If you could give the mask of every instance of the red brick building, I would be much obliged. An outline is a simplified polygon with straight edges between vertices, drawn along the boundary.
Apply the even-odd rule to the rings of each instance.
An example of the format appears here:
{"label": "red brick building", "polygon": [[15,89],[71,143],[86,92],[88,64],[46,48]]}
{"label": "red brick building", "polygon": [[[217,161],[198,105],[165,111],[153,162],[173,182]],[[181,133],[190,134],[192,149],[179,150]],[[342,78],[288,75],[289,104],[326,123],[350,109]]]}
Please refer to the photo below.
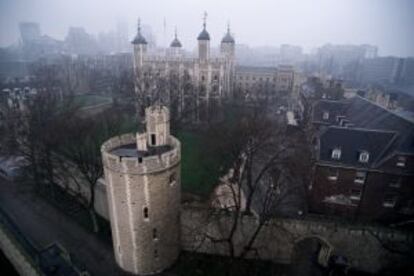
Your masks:
{"label": "red brick building", "polygon": [[342,102],[321,100],[314,105],[312,120],[317,131],[315,150],[316,163],[312,183],[309,188],[309,203],[311,212],[334,215],[339,215],[351,218],[367,220],[392,221],[414,217],[414,122],[404,118],[360,97],[356,97]]}

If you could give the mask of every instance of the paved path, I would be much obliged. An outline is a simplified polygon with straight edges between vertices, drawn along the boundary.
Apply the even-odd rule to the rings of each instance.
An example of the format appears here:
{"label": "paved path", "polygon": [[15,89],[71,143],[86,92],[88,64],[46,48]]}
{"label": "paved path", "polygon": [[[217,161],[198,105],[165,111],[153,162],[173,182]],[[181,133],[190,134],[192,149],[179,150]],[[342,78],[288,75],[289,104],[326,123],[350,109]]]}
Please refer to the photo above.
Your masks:
{"label": "paved path", "polygon": [[8,182],[0,178],[0,206],[13,220],[20,229],[23,234],[28,238],[40,249],[45,247],[55,242],[59,243],[68,251],[75,256],[92,275],[125,275],[116,265],[112,251],[112,247],[84,229],[69,217],[56,208],[35,195],[29,192],[27,188],[19,186],[15,183]]}

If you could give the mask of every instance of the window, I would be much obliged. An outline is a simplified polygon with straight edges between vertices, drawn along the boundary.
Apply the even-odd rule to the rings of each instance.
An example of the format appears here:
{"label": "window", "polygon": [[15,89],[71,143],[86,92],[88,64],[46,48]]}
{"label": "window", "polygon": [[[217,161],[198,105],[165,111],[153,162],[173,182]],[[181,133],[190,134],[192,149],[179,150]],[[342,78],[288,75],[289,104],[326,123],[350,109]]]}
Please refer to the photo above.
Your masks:
{"label": "window", "polygon": [[148,207],[144,207],[143,209],[143,213],[144,219],[148,219],[149,218],[149,214]]}
{"label": "window", "polygon": [[156,249],[154,249],[154,258],[157,259],[158,259],[159,255],[158,254],[158,250]]}
{"label": "window", "polygon": [[363,184],[365,183],[367,173],[364,171],[357,171],[356,174],[354,182],[356,183]]}
{"label": "window", "polygon": [[339,160],[341,157],[341,150],[338,148],[336,148],[332,150],[332,153],[331,158],[337,160]]}
{"label": "window", "polygon": [[138,163],[142,163],[142,157],[138,157]]}
{"label": "window", "polygon": [[329,112],[325,111],[324,111],[322,116],[323,120],[328,120],[329,118]]}
{"label": "window", "polygon": [[205,76],[201,76],[201,81],[205,81]]}
{"label": "window", "polygon": [[359,162],[363,163],[367,163],[369,160],[369,153],[366,151],[362,151],[359,155]]}
{"label": "window", "polygon": [[402,156],[399,156],[397,160],[396,166],[399,167],[405,167],[406,165],[406,157]]}
{"label": "window", "polygon": [[335,181],[338,179],[338,175],[339,175],[338,169],[330,168],[329,167],[328,174],[328,180]]}
{"label": "window", "polygon": [[157,229],[155,228],[153,228],[153,240],[158,240]]}
{"label": "window", "polygon": [[361,199],[362,191],[361,189],[351,189],[351,192],[350,199],[355,200],[359,200]]}
{"label": "window", "polygon": [[401,186],[401,178],[397,176],[393,176],[395,177],[392,177],[389,183],[389,187],[396,188],[400,188]]}
{"label": "window", "polygon": [[174,171],[169,177],[169,182],[171,186],[175,185],[176,181],[176,174]]}
{"label": "window", "polygon": [[156,144],[156,135],[155,134],[151,134],[151,145],[155,146]]}
{"label": "window", "polygon": [[397,200],[397,196],[395,195],[390,194],[386,194],[384,198],[383,205],[383,207],[389,208],[393,208],[396,204]]}

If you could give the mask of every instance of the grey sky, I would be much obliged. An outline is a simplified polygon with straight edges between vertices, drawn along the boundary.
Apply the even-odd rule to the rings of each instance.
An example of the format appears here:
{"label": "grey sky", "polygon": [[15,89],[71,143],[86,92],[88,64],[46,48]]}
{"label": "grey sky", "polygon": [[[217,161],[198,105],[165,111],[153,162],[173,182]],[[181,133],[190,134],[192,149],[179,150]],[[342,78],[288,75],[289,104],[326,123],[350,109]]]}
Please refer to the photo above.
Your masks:
{"label": "grey sky", "polygon": [[284,43],[302,45],[307,50],[329,42],[339,44],[374,44],[380,46],[380,55],[414,56],[414,1],[408,0],[208,0],[64,0],[0,0],[0,46],[8,45],[18,40],[18,21],[35,21],[40,23],[42,32],[63,40],[69,26],[83,26],[90,34],[114,29],[118,18],[128,21],[130,36],[135,34],[137,16],[141,17],[143,23],[151,26],[157,38],[158,43],[163,43],[163,18],[166,17],[168,42],[172,39],[174,25],[178,28],[179,36],[185,48],[191,49],[196,43],[195,39],[201,28],[202,13],[206,10],[208,14],[208,30],[212,38],[212,44],[218,44],[225,31],[226,22],[229,20],[238,43],[248,44],[252,46],[277,45]]}

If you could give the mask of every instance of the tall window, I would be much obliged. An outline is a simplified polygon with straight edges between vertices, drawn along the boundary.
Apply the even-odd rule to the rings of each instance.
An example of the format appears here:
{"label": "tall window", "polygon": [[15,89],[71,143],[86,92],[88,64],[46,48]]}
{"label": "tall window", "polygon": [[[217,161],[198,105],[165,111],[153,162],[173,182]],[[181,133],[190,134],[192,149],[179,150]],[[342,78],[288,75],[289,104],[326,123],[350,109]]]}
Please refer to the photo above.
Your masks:
{"label": "tall window", "polygon": [[356,183],[363,184],[365,183],[367,173],[364,171],[357,171],[356,174],[354,182]]}
{"label": "tall window", "polygon": [[351,189],[351,192],[350,199],[355,200],[360,200],[362,195],[362,190],[360,189]]}
{"label": "tall window", "polygon": [[157,229],[155,228],[153,228],[153,232],[152,235],[153,233],[153,238],[154,240],[158,240]]}
{"label": "tall window", "polygon": [[339,160],[341,157],[341,149],[337,148],[336,148],[332,150],[332,153],[331,158],[337,160]]}
{"label": "tall window", "polygon": [[336,181],[338,178],[339,173],[338,169],[333,168],[329,168],[328,173],[328,180],[332,181]]}
{"label": "tall window", "polygon": [[329,118],[329,112],[328,111],[324,111],[322,116],[323,118],[323,120],[328,120]]}
{"label": "tall window", "polygon": [[396,166],[401,167],[405,167],[406,165],[406,157],[402,156],[399,156],[397,160]]}
{"label": "tall window", "polygon": [[397,202],[397,196],[392,194],[386,194],[384,198],[383,205],[383,207],[390,208],[396,207],[395,206]]}
{"label": "tall window", "polygon": [[149,214],[148,207],[144,207],[143,209],[143,213],[144,219],[148,219],[149,218]]}
{"label": "tall window", "polygon": [[171,175],[170,173],[169,180],[169,182],[171,186],[174,186],[176,183],[176,174],[174,171]]}
{"label": "tall window", "polygon": [[151,145],[154,145],[155,147],[156,143],[156,135],[155,134],[151,134]]}
{"label": "tall window", "polygon": [[397,176],[393,176],[390,181],[389,183],[389,187],[396,188],[400,188],[401,186],[401,178]]}

